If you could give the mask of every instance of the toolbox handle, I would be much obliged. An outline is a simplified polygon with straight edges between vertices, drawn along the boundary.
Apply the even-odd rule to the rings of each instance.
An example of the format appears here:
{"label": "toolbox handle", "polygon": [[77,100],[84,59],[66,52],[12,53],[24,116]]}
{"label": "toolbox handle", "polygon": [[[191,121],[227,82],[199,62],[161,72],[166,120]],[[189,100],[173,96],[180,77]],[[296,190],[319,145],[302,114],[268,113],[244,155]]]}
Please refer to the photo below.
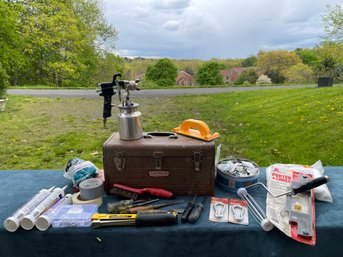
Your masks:
{"label": "toolbox handle", "polygon": [[144,138],[152,138],[153,136],[162,137],[160,136],[168,137],[172,139],[177,139],[177,134],[172,132],[147,132],[144,136]]}

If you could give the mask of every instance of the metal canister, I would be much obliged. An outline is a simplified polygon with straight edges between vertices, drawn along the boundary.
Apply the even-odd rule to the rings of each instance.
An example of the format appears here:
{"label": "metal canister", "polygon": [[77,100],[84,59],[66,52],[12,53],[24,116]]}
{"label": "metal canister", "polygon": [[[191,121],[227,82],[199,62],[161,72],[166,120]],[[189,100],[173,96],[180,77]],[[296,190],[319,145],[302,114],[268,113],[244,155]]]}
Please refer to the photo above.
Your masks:
{"label": "metal canister", "polygon": [[141,118],[141,113],[138,109],[139,104],[135,103],[134,103],[130,106],[118,106],[119,110],[118,121],[120,140],[134,140],[139,139],[143,137],[143,132]]}
{"label": "metal canister", "polygon": [[227,191],[236,192],[238,188],[245,187],[252,184],[257,183],[259,178],[259,167],[255,162],[245,159],[232,158],[230,159],[224,159],[220,160],[216,166],[216,182],[219,187]]}

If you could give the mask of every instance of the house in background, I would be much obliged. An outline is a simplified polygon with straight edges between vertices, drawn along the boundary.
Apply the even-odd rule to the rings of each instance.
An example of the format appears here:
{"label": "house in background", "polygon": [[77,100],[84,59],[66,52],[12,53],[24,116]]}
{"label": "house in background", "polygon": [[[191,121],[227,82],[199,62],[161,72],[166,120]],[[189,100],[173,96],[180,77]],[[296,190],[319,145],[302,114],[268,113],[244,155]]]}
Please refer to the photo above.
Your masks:
{"label": "house in background", "polygon": [[225,84],[230,84],[235,82],[238,78],[241,72],[245,70],[247,68],[241,67],[234,67],[229,70],[221,70],[220,73],[223,76],[223,80]]}
{"label": "house in background", "polygon": [[179,85],[186,86],[190,86],[195,84],[195,76],[188,73],[184,71],[179,71],[176,78],[176,84]]}

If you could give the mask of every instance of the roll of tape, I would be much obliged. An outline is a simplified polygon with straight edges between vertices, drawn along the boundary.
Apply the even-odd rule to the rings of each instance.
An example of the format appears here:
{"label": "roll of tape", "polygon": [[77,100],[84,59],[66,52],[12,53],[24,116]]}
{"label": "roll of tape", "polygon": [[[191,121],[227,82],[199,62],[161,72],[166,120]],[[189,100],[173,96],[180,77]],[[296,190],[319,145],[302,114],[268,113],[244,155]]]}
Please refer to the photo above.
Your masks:
{"label": "roll of tape", "polygon": [[103,182],[101,179],[97,178],[91,178],[83,181],[79,184],[80,194],[80,198],[83,200],[91,200],[96,199],[102,196],[104,192],[104,189]]}
{"label": "roll of tape", "polygon": [[72,196],[72,203],[75,204],[95,204],[99,207],[101,206],[103,202],[102,197],[102,196],[98,198],[90,200],[82,200],[80,197],[80,192],[76,193],[75,192]]}

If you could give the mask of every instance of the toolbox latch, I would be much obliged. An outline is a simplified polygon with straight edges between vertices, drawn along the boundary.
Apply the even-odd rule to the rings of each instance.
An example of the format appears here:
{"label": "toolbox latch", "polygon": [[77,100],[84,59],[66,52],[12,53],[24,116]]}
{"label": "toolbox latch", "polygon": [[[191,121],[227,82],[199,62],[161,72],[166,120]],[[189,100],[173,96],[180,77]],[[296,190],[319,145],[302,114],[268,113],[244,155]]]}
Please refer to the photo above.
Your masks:
{"label": "toolbox latch", "polygon": [[200,171],[200,167],[202,160],[203,162],[203,157],[201,153],[199,152],[195,152],[193,153],[193,157],[194,167],[195,171]]}
{"label": "toolbox latch", "polygon": [[125,167],[125,155],[121,152],[115,152],[114,155],[114,163],[116,167],[116,168],[118,171],[122,171]]}
{"label": "toolbox latch", "polygon": [[154,152],[153,155],[155,159],[155,170],[161,170],[162,168],[162,157],[163,153],[161,152]]}

